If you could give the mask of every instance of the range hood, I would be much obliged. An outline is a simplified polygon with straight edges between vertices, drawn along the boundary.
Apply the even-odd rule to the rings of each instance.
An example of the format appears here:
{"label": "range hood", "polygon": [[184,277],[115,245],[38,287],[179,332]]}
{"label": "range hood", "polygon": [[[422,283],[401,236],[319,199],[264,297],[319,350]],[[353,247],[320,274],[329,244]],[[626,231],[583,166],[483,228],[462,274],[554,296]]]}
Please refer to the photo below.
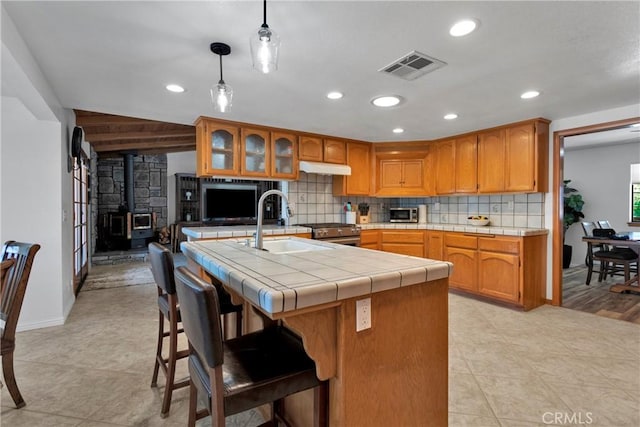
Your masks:
{"label": "range hood", "polygon": [[326,163],[303,161],[299,161],[299,170],[303,172],[310,173],[325,175],[351,175],[351,170],[350,166],[339,164]]}

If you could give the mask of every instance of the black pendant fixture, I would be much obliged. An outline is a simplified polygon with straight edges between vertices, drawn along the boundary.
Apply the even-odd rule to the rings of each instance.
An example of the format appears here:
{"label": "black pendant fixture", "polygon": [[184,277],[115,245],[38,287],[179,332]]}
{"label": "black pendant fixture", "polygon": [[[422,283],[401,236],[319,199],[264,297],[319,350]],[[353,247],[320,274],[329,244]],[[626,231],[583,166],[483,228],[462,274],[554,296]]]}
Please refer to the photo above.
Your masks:
{"label": "black pendant fixture", "polygon": [[210,91],[211,95],[211,99],[215,110],[224,113],[230,110],[232,104],[233,90],[230,86],[225,83],[223,78],[222,57],[230,54],[231,50],[230,46],[224,43],[216,42],[210,44],[211,51],[220,57],[220,79],[217,85],[213,86]]}

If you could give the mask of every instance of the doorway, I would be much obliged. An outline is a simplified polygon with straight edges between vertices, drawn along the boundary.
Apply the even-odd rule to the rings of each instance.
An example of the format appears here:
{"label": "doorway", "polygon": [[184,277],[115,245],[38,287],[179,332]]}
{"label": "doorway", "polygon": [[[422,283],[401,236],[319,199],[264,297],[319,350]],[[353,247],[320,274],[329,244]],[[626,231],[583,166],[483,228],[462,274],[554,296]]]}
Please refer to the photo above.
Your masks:
{"label": "doorway", "polygon": [[562,213],[563,201],[564,160],[565,154],[564,140],[566,137],[582,135],[623,128],[639,122],[640,118],[634,118],[604,123],[559,131],[554,132],[553,159],[554,163],[553,174],[553,218],[552,249],[552,305],[563,306],[563,293],[562,285],[563,281],[562,252],[564,238],[563,233],[563,217]]}
{"label": "doorway", "polygon": [[88,237],[89,181],[88,160],[83,151],[78,158],[74,159],[73,174],[73,282],[74,292],[76,296],[80,290],[88,273],[88,262],[89,256]]}

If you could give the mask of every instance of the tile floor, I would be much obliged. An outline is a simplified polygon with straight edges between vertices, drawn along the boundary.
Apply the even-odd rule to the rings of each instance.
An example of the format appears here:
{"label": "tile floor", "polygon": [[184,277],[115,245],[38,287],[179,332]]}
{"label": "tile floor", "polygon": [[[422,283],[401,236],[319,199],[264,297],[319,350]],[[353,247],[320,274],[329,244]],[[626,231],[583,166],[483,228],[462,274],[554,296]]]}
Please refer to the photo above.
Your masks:
{"label": "tile floor", "polygon": [[[450,337],[449,426],[489,426],[518,427],[556,425],[586,425],[608,427],[640,427],[640,327],[635,324],[562,308],[543,306],[526,314],[450,294]],[[0,426],[6,426],[186,426],[187,389],[176,390],[169,419],[160,419],[159,414],[162,389],[149,388],[157,325],[154,285],[145,285],[82,291],[65,325],[20,333],[17,338],[16,373],[27,407],[16,411],[6,389],[1,390]],[[229,426],[255,426],[261,421],[258,412],[248,412],[226,420]],[[428,420],[416,420],[415,426],[429,426]],[[198,425],[208,425],[207,418]]]}

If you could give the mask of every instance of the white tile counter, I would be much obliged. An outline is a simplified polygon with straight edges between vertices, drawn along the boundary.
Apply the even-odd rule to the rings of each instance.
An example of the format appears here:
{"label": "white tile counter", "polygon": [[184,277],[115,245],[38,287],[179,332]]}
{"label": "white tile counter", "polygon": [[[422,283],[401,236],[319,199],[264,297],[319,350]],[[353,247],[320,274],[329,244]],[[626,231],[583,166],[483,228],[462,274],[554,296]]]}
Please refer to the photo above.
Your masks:
{"label": "white tile counter", "polygon": [[424,223],[390,223],[385,223],[356,224],[363,230],[374,229],[396,229],[419,230],[430,230],[485,234],[512,236],[517,236],[521,237],[525,236],[546,235],[549,231],[546,229],[510,227],[482,226],[474,226],[466,224],[446,224]]}
{"label": "white tile counter", "polygon": [[249,301],[270,314],[285,312],[397,288],[404,287],[449,277],[452,267],[452,263],[388,253],[294,237],[266,238],[265,240],[294,239],[329,248],[324,250],[279,254],[272,253],[241,245],[242,239],[183,242],[181,246],[183,253],[219,280]]}
{"label": "white tile counter", "polygon": [[[239,237],[252,237],[256,230],[256,225],[238,225],[234,226],[222,226],[200,227],[186,227],[182,228],[182,232],[187,236],[189,241],[207,239],[215,239]],[[295,225],[291,226],[263,225],[263,235],[291,235],[295,234],[312,233],[310,228]]]}

